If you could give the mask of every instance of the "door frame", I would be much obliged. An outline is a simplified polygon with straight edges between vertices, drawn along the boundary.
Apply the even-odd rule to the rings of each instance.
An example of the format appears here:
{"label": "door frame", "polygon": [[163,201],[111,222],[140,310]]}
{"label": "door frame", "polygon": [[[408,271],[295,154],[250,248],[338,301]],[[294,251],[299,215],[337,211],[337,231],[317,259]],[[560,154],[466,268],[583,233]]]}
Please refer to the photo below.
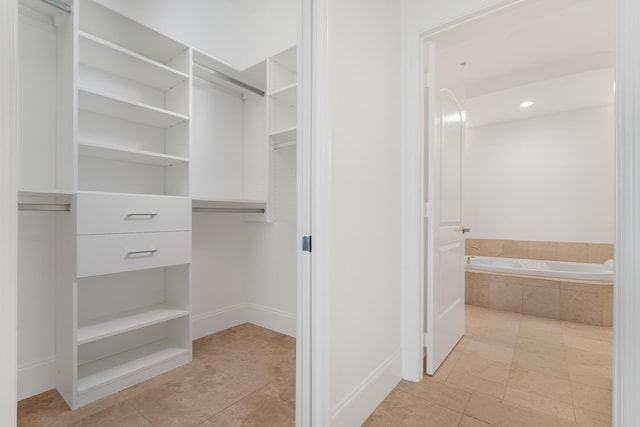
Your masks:
{"label": "door frame", "polygon": [[[640,38],[640,27],[634,24],[640,21],[640,3],[635,0],[617,0],[616,55],[615,130],[616,174],[615,200],[616,222],[615,243],[616,276],[614,286],[613,427],[629,427],[640,418],[640,408],[636,403],[640,398],[640,367],[636,362],[637,356],[632,349],[640,349],[640,329],[633,326],[640,324],[640,315],[636,309],[640,304],[640,287],[634,285],[640,282],[640,228],[636,220],[640,215],[640,151],[637,147],[640,142],[640,45],[634,42]],[[421,114],[423,92],[420,88],[422,79],[421,68],[422,43],[437,34],[489,14],[530,0],[496,0],[493,5],[466,11],[437,25],[421,29],[420,34],[410,33],[403,39],[402,54],[404,80],[403,107],[402,164],[402,225],[401,229],[402,289],[402,322],[403,378],[419,382],[422,378],[424,296],[423,195],[423,118]]]}
{"label": "door frame", "polygon": [[17,397],[17,227],[18,223],[17,210],[17,71],[18,55],[17,51],[18,23],[18,0],[0,2],[0,51],[2,55],[0,62],[0,295],[0,341],[4,344],[0,355],[0,425],[15,425],[17,421],[16,403]]}
{"label": "door frame", "polygon": [[297,360],[296,411],[296,427],[329,426],[331,422],[330,377],[329,363],[330,357],[329,289],[330,277],[330,254],[329,249],[331,170],[331,145],[329,121],[328,79],[328,0],[300,0],[298,4],[298,67],[299,71],[298,112],[298,174],[298,236],[312,236],[311,252],[299,252]]}

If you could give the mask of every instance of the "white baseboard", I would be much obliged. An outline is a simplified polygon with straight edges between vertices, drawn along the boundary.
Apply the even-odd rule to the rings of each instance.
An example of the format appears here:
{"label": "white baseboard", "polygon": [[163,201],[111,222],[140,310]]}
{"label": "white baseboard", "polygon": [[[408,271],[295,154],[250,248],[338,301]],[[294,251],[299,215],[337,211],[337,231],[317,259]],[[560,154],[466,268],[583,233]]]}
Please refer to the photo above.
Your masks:
{"label": "white baseboard", "polygon": [[198,339],[221,331],[241,324],[247,322],[248,314],[248,304],[239,304],[192,317],[192,340]]}
{"label": "white baseboard", "polygon": [[402,372],[400,351],[397,351],[388,358],[372,372],[341,401],[332,409],[332,421],[331,425],[334,427],[348,427],[361,425],[395,387],[400,381]]}
{"label": "white baseboard", "polygon": [[295,337],[296,333],[296,315],[286,312],[268,307],[255,304],[240,304],[192,317],[192,339],[198,339],[247,322],[290,336]]}
{"label": "white baseboard", "polygon": [[291,313],[286,312],[268,307],[255,304],[248,304],[248,317],[247,321],[254,324],[295,338],[297,325],[296,320],[296,315]]}
{"label": "white baseboard", "polygon": [[55,356],[48,359],[21,365],[18,368],[17,377],[18,375],[18,401],[55,388],[56,376],[56,360]]}

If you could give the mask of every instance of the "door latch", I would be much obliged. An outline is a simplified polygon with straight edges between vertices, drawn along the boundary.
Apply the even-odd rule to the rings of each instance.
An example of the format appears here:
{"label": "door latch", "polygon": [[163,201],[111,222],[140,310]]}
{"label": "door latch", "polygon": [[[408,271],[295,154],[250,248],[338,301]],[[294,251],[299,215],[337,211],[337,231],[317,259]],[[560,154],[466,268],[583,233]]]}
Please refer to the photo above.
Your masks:
{"label": "door latch", "polygon": [[463,234],[470,232],[471,230],[470,228],[466,227],[463,226],[461,230],[462,231],[462,235]]}
{"label": "door latch", "polygon": [[308,252],[312,252],[312,241],[311,236],[303,236],[302,241],[302,250]]}

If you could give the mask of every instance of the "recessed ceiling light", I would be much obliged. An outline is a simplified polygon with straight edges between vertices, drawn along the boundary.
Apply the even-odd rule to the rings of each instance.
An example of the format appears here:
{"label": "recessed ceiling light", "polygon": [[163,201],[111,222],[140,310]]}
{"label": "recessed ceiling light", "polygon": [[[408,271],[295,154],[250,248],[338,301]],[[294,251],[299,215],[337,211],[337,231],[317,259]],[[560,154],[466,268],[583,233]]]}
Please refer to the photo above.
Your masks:
{"label": "recessed ceiling light", "polygon": [[520,105],[520,107],[525,108],[527,108],[533,105],[533,101],[528,100],[523,102]]}

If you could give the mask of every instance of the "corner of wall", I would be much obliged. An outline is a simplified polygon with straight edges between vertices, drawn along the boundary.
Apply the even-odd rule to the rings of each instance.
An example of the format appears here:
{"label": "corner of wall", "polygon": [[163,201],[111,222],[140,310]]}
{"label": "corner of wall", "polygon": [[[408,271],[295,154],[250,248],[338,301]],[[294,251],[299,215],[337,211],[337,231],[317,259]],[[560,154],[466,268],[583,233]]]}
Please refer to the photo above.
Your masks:
{"label": "corner of wall", "polygon": [[337,427],[348,427],[360,425],[373,413],[378,406],[396,386],[401,379],[402,363],[400,351],[396,351],[374,370],[343,399],[332,409],[332,426]]}

